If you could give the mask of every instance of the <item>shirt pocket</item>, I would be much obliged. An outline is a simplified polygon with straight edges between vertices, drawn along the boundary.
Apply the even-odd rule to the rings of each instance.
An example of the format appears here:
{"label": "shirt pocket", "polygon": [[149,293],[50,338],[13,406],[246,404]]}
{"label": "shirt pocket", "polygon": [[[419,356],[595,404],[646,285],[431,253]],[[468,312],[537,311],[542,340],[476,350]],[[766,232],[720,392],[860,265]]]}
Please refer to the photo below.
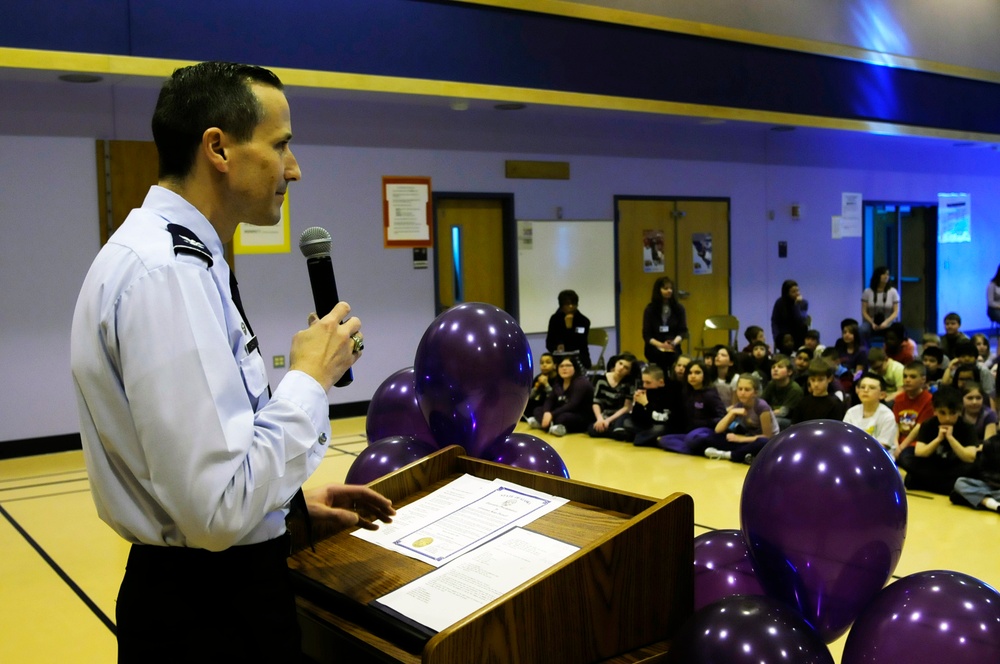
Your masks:
{"label": "shirt pocket", "polygon": [[267,388],[268,384],[268,379],[265,365],[262,355],[257,351],[253,351],[243,357],[239,361],[240,370],[247,392],[250,397],[256,401],[264,392]]}

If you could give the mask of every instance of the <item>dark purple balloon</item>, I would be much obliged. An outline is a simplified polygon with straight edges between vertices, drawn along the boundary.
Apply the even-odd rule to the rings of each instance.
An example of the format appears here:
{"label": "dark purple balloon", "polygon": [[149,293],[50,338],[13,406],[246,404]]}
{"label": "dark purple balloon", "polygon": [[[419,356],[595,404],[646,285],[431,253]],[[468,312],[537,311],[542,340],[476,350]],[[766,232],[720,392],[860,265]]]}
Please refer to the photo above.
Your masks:
{"label": "dark purple balloon", "polygon": [[815,420],[794,425],[771,439],[754,461],[745,479],[741,501],[742,534],[752,557],[754,568],[767,594],[797,608],[828,644],[843,634],[889,578],[899,560],[906,532],[907,506],[902,480],[892,460],[877,441],[857,427],[834,420]]}
{"label": "dark purple balloon", "polygon": [[463,303],[437,317],[425,332],[416,350],[414,366],[417,400],[437,443],[442,447],[453,444],[461,445],[469,455],[479,457],[493,441],[512,432],[525,408],[533,379],[531,353],[527,338],[512,316],[493,305],[480,303]]}
{"label": "dark purple balloon", "polygon": [[708,605],[725,598],[738,595],[766,595],[753,569],[752,562],[741,532],[737,530],[717,530],[700,535],[694,539],[694,594],[696,611]]}
{"label": "dark purple balloon", "polygon": [[497,440],[485,450],[481,457],[486,460],[505,464],[513,467],[547,473],[569,479],[569,472],[559,454],[544,441],[532,435],[521,433],[514,433]]}
{"label": "dark purple balloon", "polygon": [[841,664],[873,664],[885,662],[905,662],[909,664],[982,664],[986,662],[1000,662],[1000,593],[988,585],[970,576],[950,571],[925,571],[902,578],[882,590],[861,614],[848,634]]}
{"label": "dark purple balloon", "polygon": [[409,436],[391,436],[371,444],[362,451],[352,464],[346,475],[345,484],[366,484],[432,453],[438,449],[435,445],[421,441]]}
{"label": "dark purple balloon", "polygon": [[398,371],[389,376],[378,388],[371,399],[366,418],[366,433],[369,444],[391,436],[410,436],[427,443],[436,445],[434,437],[420,409],[416,396],[414,369],[410,367]]}
{"label": "dark purple balloon", "polygon": [[774,599],[763,596],[734,596],[719,601],[699,610],[681,628],[673,640],[666,660],[667,664],[834,664],[828,649],[819,636],[794,609]]}

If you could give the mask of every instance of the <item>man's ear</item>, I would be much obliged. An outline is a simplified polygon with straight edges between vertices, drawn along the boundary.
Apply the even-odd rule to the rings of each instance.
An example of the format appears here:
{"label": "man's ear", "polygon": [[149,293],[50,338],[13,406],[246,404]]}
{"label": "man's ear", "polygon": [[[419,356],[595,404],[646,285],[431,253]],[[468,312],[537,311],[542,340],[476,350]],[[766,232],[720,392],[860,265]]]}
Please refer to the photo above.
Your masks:
{"label": "man's ear", "polygon": [[227,136],[220,128],[213,127],[208,129],[203,133],[201,145],[201,151],[213,168],[220,172],[227,172],[229,164],[228,155],[226,148],[228,144]]}

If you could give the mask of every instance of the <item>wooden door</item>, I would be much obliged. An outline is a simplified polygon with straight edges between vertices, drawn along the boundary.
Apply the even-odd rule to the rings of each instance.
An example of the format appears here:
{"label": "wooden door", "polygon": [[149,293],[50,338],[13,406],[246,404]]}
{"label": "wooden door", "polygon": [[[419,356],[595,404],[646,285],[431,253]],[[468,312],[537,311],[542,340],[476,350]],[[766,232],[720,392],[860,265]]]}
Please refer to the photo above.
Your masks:
{"label": "wooden door", "polygon": [[435,198],[435,239],[437,295],[437,313],[463,302],[485,302],[507,310],[504,264],[504,218],[503,201],[495,198]]}
{"label": "wooden door", "polygon": [[[729,202],[724,200],[646,199],[618,198],[617,203],[616,231],[618,243],[617,278],[619,286],[618,309],[619,333],[619,350],[632,352],[641,358],[643,353],[642,326],[642,313],[651,298],[653,285],[659,277],[668,276],[674,281],[675,291],[687,312],[689,339],[684,345],[685,353],[700,344],[704,320],[709,316],[730,313],[729,264]],[[658,233],[663,233],[663,272],[651,271],[643,253],[644,241]],[[710,243],[710,254],[706,253],[706,243]]]}
{"label": "wooden door", "polygon": [[[142,141],[100,141],[96,141],[100,230],[101,244],[106,243],[111,234],[122,224],[132,209],[140,207],[150,187],[158,183],[158,154],[154,142]],[[232,241],[224,245],[226,259],[231,269],[235,270]]]}

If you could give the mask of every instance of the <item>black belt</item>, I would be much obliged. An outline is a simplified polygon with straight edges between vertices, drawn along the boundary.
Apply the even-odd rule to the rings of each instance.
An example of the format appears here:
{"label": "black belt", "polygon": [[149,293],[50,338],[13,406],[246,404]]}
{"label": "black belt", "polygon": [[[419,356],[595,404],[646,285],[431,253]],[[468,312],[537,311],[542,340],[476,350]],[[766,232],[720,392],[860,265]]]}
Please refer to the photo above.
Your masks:
{"label": "black belt", "polygon": [[197,548],[133,544],[130,551],[128,563],[169,565],[175,568],[188,566],[202,568],[218,565],[230,568],[245,566],[250,567],[258,565],[263,561],[284,561],[290,554],[291,538],[287,533],[277,538],[256,544],[234,546],[221,551],[211,551]]}

